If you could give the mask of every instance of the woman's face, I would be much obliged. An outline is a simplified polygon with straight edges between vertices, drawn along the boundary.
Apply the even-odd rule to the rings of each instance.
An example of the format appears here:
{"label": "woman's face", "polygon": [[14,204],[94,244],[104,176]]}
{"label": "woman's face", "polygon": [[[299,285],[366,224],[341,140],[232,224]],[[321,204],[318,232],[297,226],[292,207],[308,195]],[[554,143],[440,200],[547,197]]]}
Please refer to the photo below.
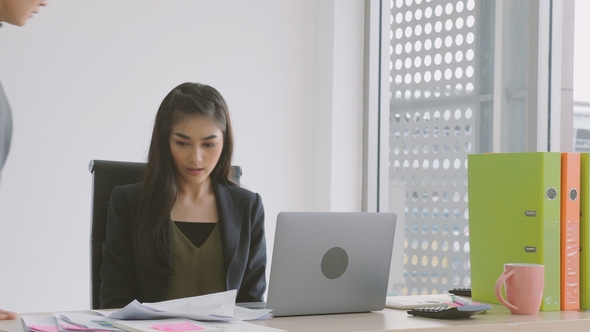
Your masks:
{"label": "woman's face", "polygon": [[223,149],[223,135],[222,131],[215,122],[211,119],[200,116],[188,116],[172,127],[170,138],[170,148],[177,174],[177,179],[187,184],[199,184],[209,177],[219,160]]}
{"label": "woman's face", "polygon": [[40,6],[47,6],[47,0],[0,0],[0,21],[19,26],[25,25],[28,19],[33,17],[39,10]]}

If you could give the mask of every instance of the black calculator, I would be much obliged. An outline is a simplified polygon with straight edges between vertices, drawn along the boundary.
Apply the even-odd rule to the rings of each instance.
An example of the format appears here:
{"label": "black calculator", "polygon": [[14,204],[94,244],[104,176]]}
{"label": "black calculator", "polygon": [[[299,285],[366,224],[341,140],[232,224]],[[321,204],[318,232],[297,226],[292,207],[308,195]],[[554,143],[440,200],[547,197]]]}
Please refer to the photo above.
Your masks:
{"label": "black calculator", "polygon": [[466,318],[471,316],[491,309],[491,306],[486,304],[476,304],[478,305],[456,306],[440,306],[417,308],[407,311],[408,314],[415,316],[420,316],[424,317],[444,319],[455,318]]}
{"label": "black calculator", "polygon": [[451,294],[462,296],[471,297],[471,288],[454,288],[447,291]]}

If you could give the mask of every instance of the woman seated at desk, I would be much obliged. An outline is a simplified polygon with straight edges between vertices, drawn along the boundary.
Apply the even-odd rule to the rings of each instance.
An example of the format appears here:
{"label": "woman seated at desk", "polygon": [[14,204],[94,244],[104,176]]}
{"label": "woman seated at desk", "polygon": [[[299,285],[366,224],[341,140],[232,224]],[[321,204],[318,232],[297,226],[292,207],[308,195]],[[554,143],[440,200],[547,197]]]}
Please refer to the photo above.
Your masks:
{"label": "woman seated at desk", "polygon": [[219,92],[210,86],[194,83],[183,83],[175,88],[164,98],[156,116],[144,179],[140,183],[116,187],[111,196],[108,213],[106,239],[103,246],[104,260],[101,270],[100,308],[121,308],[135,299],[141,302],[153,302],[237,289],[237,302],[260,302],[265,291],[266,247],[264,232],[264,210],[260,196],[235,184],[231,177],[231,164],[233,149],[233,135],[227,104]]}

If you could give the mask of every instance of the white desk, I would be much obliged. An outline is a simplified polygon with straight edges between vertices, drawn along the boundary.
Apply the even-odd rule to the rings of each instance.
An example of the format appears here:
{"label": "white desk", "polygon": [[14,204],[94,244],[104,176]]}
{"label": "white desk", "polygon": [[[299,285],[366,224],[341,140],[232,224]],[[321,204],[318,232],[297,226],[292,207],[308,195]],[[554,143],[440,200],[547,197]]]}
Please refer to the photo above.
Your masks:
{"label": "white desk", "polygon": [[[465,332],[470,331],[485,332],[508,331],[550,331],[561,332],[590,331],[590,313],[573,311],[541,312],[537,315],[511,315],[505,307],[498,305],[492,305],[492,309],[486,313],[463,319],[442,320],[436,319],[410,316],[403,310],[385,309],[379,312],[348,314],[284,317],[275,318],[265,321],[258,321],[253,323],[277,328],[295,332],[345,332],[410,331],[414,332],[433,331]],[[23,332],[21,321],[20,319],[13,321],[0,321],[0,331]],[[43,313],[35,315],[51,315],[51,313]]]}
{"label": "white desk", "polygon": [[513,315],[504,307],[500,305],[492,305],[492,309],[486,313],[477,315],[464,319],[451,319],[445,320],[411,316],[405,310],[385,309],[379,312],[351,314],[289,317],[275,318],[267,321],[255,322],[259,324],[279,328],[294,332],[304,331],[319,332],[386,331],[410,331],[414,332],[429,331],[450,331],[455,332],[474,331],[481,332],[512,331],[552,331],[559,332],[590,331],[590,313],[573,311],[541,312],[537,315]]}

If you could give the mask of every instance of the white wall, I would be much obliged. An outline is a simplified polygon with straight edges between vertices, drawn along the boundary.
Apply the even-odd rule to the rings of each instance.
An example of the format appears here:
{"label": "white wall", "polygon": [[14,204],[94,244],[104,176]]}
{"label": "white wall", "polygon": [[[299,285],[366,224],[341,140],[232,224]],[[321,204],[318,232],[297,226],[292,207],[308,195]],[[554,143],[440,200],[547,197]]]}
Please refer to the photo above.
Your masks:
{"label": "white wall", "polygon": [[360,211],[361,205],[362,116],[363,102],[363,70],[364,1],[318,1],[315,73],[315,89],[314,126],[313,191],[318,194],[313,203],[313,209],[321,211]]}
{"label": "white wall", "polygon": [[[270,258],[276,216],[279,211],[332,210],[358,210],[360,205],[360,175],[362,87],[362,0],[342,2],[336,1],[291,0],[209,1],[180,0],[174,1],[54,0],[22,29],[4,24],[0,31],[0,77],[13,110],[14,126],[13,144],[0,186],[0,308],[23,312],[80,309],[89,308],[89,236],[91,176],[86,167],[90,159],[144,161],[154,116],[163,97],[177,84],[187,81],[202,82],[216,87],[226,98],[233,116],[236,144],[234,163],[244,167],[243,186],[262,194],[266,210],[267,237]],[[313,155],[331,155],[340,151],[326,161],[334,164],[346,162],[337,169],[348,176],[344,182],[312,185],[317,164]],[[316,41],[326,30],[339,31],[343,37],[334,48]],[[326,138],[319,129],[315,115],[327,112],[333,135]],[[320,80],[320,59],[335,70],[325,83]],[[337,78],[338,83],[325,104],[316,102]],[[329,194],[327,204],[317,207],[313,202],[322,200]],[[350,55],[342,54],[337,59],[334,50],[349,50]],[[330,19],[335,25],[323,26]]]}

